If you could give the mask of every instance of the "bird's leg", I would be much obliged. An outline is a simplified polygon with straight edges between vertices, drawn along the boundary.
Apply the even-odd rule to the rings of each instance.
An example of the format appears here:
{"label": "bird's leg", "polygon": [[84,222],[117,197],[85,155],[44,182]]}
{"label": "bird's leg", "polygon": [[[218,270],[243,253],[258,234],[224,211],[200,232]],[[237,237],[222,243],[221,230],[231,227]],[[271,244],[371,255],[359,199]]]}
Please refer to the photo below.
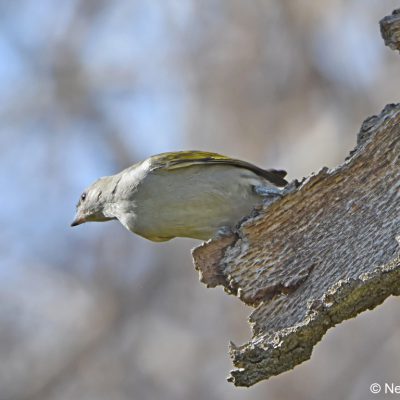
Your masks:
{"label": "bird's leg", "polygon": [[221,238],[233,235],[234,233],[231,227],[229,226],[223,226],[219,228],[218,229],[214,235],[213,238]]}
{"label": "bird's leg", "polygon": [[280,197],[282,196],[282,193],[280,189],[272,186],[268,186],[256,185],[258,186],[253,186],[253,189],[255,193],[261,196],[269,198]]}

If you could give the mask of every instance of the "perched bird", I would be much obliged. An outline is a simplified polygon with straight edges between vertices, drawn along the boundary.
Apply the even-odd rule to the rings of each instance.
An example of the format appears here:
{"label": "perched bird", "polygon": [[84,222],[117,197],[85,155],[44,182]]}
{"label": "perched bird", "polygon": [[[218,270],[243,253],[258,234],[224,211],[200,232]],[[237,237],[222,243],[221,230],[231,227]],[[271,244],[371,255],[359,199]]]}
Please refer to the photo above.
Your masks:
{"label": "perched bird", "polygon": [[150,240],[158,242],[166,241],[176,237],[186,237],[204,240],[231,230],[241,218],[249,214],[255,206],[262,204],[265,197],[281,195],[281,188],[288,183],[284,178],[287,172],[280,170],[264,170],[250,163],[214,153],[198,151],[181,151],[155,155],[126,169],[115,175],[103,177],[96,181],[83,192],[78,203],[76,216],[71,226],[75,226],[90,221],[105,221],[117,219],[130,231]]}

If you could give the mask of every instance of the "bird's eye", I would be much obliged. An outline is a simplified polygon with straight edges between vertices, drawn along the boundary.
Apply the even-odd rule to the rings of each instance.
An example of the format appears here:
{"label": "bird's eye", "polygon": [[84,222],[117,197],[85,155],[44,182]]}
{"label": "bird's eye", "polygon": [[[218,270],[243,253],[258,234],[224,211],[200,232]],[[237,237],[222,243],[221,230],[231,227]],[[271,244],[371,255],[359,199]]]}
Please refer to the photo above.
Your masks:
{"label": "bird's eye", "polygon": [[86,198],[87,194],[84,192],[83,194],[82,192],[81,199],[83,202]]}

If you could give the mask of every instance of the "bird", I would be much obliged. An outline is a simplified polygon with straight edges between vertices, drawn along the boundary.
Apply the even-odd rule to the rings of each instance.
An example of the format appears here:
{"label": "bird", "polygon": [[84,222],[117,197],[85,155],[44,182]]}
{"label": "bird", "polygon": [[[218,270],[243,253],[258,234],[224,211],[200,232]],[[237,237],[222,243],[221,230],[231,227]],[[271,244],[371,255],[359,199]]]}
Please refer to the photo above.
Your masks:
{"label": "bird", "polygon": [[282,195],[282,190],[287,184],[285,170],[263,169],[251,163],[212,152],[190,150],[163,153],[151,156],[144,160],[133,165],[114,175],[102,177],[89,186],[81,195],[76,207],[76,215],[71,226],[76,226],[87,222],[117,220],[129,231],[154,242],[163,242],[178,237],[206,240],[216,236],[229,234],[241,219],[251,213],[254,208],[263,204],[266,198],[274,198]]}

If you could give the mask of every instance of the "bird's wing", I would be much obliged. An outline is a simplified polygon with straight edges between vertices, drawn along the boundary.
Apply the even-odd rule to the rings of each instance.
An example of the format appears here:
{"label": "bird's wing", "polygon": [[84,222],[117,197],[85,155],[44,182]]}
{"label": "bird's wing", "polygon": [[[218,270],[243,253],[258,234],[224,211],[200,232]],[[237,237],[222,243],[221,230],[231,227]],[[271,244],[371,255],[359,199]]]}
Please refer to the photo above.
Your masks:
{"label": "bird's wing", "polygon": [[265,170],[245,161],[231,158],[220,154],[200,151],[182,151],[178,152],[163,153],[151,157],[151,170],[160,169],[164,169],[169,170],[187,167],[200,164],[207,164],[211,165],[220,164],[230,165],[249,170],[264,178],[275,185],[281,187],[285,186],[287,182],[284,178],[286,175],[286,171],[282,170],[277,170],[271,169]]}

